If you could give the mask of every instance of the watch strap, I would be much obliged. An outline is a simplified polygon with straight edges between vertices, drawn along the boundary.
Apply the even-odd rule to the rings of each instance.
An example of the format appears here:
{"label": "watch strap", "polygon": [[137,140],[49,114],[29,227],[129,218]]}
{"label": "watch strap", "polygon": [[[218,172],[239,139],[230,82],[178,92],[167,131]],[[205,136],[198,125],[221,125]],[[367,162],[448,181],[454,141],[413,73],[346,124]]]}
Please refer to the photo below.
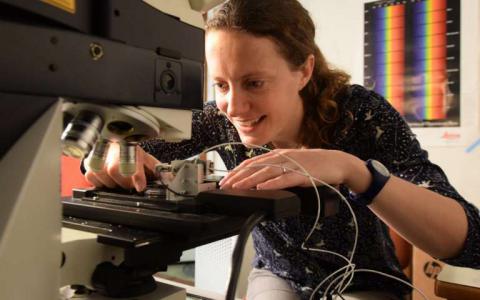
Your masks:
{"label": "watch strap", "polygon": [[390,177],[390,175],[384,175],[379,172],[373,165],[374,160],[370,159],[366,161],[366,166],[371,174],[372,178],[371,182],[369,186],[365,192],[353,195],[353,201],[366,206],[371,204],[374,198],[378,195],[385,185]]}

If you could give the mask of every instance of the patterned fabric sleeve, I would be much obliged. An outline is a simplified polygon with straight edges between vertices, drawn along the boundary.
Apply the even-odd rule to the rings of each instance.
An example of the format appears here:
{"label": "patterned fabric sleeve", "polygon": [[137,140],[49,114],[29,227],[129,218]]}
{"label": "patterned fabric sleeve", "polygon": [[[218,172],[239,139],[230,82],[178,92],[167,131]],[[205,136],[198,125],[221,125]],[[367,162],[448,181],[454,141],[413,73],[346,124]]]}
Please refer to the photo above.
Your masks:
{"label": "patterned fabric sleeve", "polygon": [[466,200],[452,187],[442,169],[428,160],[428,153],[422,149],[414,134],[399,113],[381,96],[371,91],[367,91],[363,87],[353,86],[353,99],[362,99],[360,103],[356,103],[355,121],[362,123],[360,127],[363,133],[370,136],[370,144],[373,150],[368,158],[374,158],[385,164],[393,174],[417,185],[429,189],[459,202],[465,210],[468,220],[468,235],[462,251],[458,256],[442,260],[449,264],[473,268],[480,268],[480,214],[478,209]]}
{"label": "patterned fabric sleeve", "polygon": [[217,144],[221,142],[225,135],[224,130],[225,126],[221,123],[225,123],[225,119],[219,112],[214,103],[207,103],[202,111],[194,111],[192,119],[192,135],[191,139],[176,143],[167,143],[158,139],[153,139],[142,142],[141,146],[144,150],[163,162],[169,162],[176,159],[184,159],[198,154],[207,148]]}

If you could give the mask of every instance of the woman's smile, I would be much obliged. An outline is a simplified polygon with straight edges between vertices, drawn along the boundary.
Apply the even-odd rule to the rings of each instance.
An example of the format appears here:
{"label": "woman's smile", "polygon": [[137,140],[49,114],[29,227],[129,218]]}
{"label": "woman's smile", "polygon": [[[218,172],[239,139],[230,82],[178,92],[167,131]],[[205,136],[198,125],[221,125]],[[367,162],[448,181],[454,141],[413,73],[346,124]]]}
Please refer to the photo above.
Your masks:
{"label": "woman's smile", "polygon": [[234,119],[233,123],[237,129],[243,133],[251,133],[262,124],[266,117],[264,114],[263,116],[253,119]]}

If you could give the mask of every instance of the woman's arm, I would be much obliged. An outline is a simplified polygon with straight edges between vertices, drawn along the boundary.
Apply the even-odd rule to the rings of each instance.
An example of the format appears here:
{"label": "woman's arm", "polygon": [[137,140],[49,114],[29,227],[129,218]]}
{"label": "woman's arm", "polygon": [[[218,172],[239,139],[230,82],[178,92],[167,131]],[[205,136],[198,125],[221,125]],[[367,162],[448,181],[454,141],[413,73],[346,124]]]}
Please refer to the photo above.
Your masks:
{"label": "woman's arm", "polygon": [[[411,243],[436,258],[450,258],[458,255],[464,245],[468,229],[467,217],[462,206],[455,200],[409,182],[392,175],[384,187],[376,197],[369,207],[376,215]],[[351,161],[352,166],[345,181],[346,185],[355,193],[362,193],[367,189],[371,181],[371,176],[363,161],[352,156]]]}
{"label": "woman's arm", "polygon": [[[363,136],[366,143],[370,145],[368,153],[358,153],[363,159],[372,158],[383,162],[395,176],[391,177],[369,207],[375,214],[411,243],[437,258],[452,258],[460,254],[465,245],[470,226],[472,230],[469,235],[474,239],[478,238],[480,229],[477,225],[480,221],[477,210],[465,201],[450,184],[444,172],[437,166],[428,160],[428,153],[421,148],[420,144],[403,118],[391,106],[384,98],[371,91],[356,86],[354,90],[354,96],[358,101],[353,100],[355,112],[357,135],[361,136],[365,132],[370,133]],[[371,176],[363,160],[350,156],[351,167],[343,180],[351,190],[358,193],[366,190],[371,181]],[[470,213],[468,218],[466,212]]]}
{"label": "woman's arm", "polygon": [[[455,200],[392,175],[380,192],[369,206],[375,214],[411,243],[437,258],[449,258],[457,255],[463,247],[467,234],[467,218],[463,207]],[[295,172],[283,172],[282,168],[274,165],[302,171],[284,156],[290,157],[301,165],[314,177],[333,185],[343,184],[356,194],[365,192],[371,183],[372,177],[364,161],[353,155],[341,151],[316,149],[305,149],[297,150],[285,149],[276,150],[264,155],[246,161],[222,180],[222,188],[229,188],[248,189],[254,187],[258,189],[276,189],[294,186],[310,186],[311,182],[306,177]],[[271,167],[255,167],[255,166],[273,165]]]}

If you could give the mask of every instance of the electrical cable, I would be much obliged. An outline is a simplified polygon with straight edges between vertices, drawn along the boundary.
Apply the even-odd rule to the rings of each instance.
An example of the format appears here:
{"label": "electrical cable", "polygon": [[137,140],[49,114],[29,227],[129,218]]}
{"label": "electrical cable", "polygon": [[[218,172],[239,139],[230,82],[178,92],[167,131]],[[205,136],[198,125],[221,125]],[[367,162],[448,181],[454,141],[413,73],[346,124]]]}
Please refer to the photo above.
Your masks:
{"label": "electrical cable", "polygon": [[[282,153],[277,152],[278,155],[290,161],[300,168],[303,172],[303,173],[297,170],[288,167],[276,165],[268,165],[272,166],[295,172],[301,175],[308,177],[315,191],[317,199],[317,212],[315,220],[309,233],[300,247],[304,250],[329,253],[338,256],[343,259],[347,261],[347,264],[352,261],[355,250],[358,237],[358,224],[353,210],[343,195],[336,189],[327,183],[321,180],[312,177],[306,169],[302,165],[292,158]],[[304,246],[314,231],[316,226],[319,222],[320,215],[321,209],[321,205],[320,196],[316,185],[314,180],[330,188],[342,198],[347,204],[352,214],[354,221],[356,232],[354,246],[350,259],[350,260],[346,258],[342,255],[331,251],[320,249],[308,247]],[[204,150],[202,154],[213,150],[217,148],[223,147],[227,147],[231,148],[231,145],[241,145],[246,146],[252,148],[257,148],[269,152],[274,151],[265,147],[251,144],[247,145],[240,142],[234,142],[232,143],[224,143],[213,146]],[[311,299],[312,299],[315,292],[319,287],[318,285],[312,294]],[[243,167],[246,168],[250,168],[256,165],[257,166],[262,164],[254,164],[250,167]],[[346,277],[349,274],[346,272],[344,276]],[[349,281],[351,282],[353,275]]]}
{"label": "electrical cable", "polygon": [[[355,246],[349,261],[347,260],[348,264],[340,268],[332,273],[323,280],[317,287],[318,288],[322,286],[328,279],[345,269],[345,273],[333,279],[327,288],[324,292],[322,296],[336,294],[335,299],[337,295],[343,299],[341,295],[353,278],[353,274],[356,272],[370,272],[382,275],[389,278],[394,279],[405,284],[410,287],[417,291],[424,299],[429,300],[426,296],[422,291],[415,287],[410,283],[397,277],[379,271],[367,269],[355,269],[355,264],[351,263],[355,249]],[[343,280],[339,283],[341,287],[344,281],[349,275],[350,277],[349,281],[337,292],[332,292],[332,294],[328,294],[330,288],[337,280],[341,279]],[[252,167],[257,166],[269,166],[273,167],[284,168],[288,170],[299,174],[304,175],[303,173],[291,168],[286,167],[278,165],[266,164],[253,164]],[[311,248],[307,248],[307,250],[311,250],[333,254],[338,256],[344,259],[346,259],[344,256],[337,253],[322,249]],[[354,223],[358,226],[355,215],[351,206],[347,201],[346,203],[351,211],[352,215],[354,219]],[[329,185],[318,179],[309,175],[313,180],[328,186]],[[356,227],[355,245],[358,238],[358,227]],[[311,300],[315,294],[316,290],[312,291]],[[304,243],[308,241],[309,236],[305,239]],[[340,194],[341,198],[346,201],[346,199]],[[338,193],[340,192],[332,187],[330,188],[334,189]]]}
{"label": "electrical cable", "polygon": [[[340,271],[345,269],[345,273],[339,276],[343,276],[342,281],[340,281],[339,286],[344,285],[345,289],[353,279],[353,273],[348,271],[350,267],[352,270],[356,265],[352,264],[353,256],[355,252],[358,239],[358,224],[355,215],[351,206],[342,194],[336,189],[323,181],[313,177],[307,172],[307,175],[294,169],[287,167],[278,165],[270,164],[251,164],[253,165],[243,168],[255,168],[261,166],[275,167],[285,169],[290,171],[310,178],[310,180],[316,181],[330,188],[335,191],[346,204],[349,208],[354,222],[355,228],[355,234],[354,245],[349,259],[342,255],[335,252],[323,249],[314,248],[310,247],[306,247],[305,245],[313,233],[316,225],[319,221],[321,200],[317,191],[317,198],[318,206],[317,217],[311,230],[303,242],[301,247],[303,250],[327,253],[337,256],[346,261],[348,264],[342,267],[331,274],[315,288],[311,295],[310,299],[312,299],[317,291],[323,284],[326,280]],[[338,277],[331,282],[335,282],[340,278]],[[348,277],[348,281],[345,285],[344,282]],[[325,294],[328,289],[324,292]],[[331,285],[327,286],[330,287]]]}
{"label": "electrical cable", "polygon": [[[316,194],[318,203],[317,215],[312,228],[300,247],[304,250],[327,253],[335,255],[343,259],[347,262],[347,265],[339,268],[328,276],[319,284],[315,288],[310,296],[310,300],[312,299],[320,287],[330,278],[345,269],[344,273],[334,278],[322,295],[323,296],[331,297],[333,293],[336,293],[335,298],[338,296],[342,297],[341,295],[351,282],[353,279],[355,272],[373,272],[399,281],[407,285],[420,293],[424,299],[428,298],[418,289],[408,282],[394,276],[378,271],[366,269],[359,269],[355,270],[355,264],[352,263],[358,240],[358,223],[354,212],[350,204],[344,196],[337,189],[323,181],[310,175],[308,171],[299,163],[283,153],[278,152],[276,153],[292,162],[301,169],[302,172],[294,169],[279,165],[267,164],[254,164],[251,166],[243,168],[251,168],[263,165],[265,166],[276,167],[293,172],[297,173],[308,178],[311,182]],[[321,202],[319,193],[315,183],[317,182],[330,188],[344,201],[351,213],[355,228],[355,237],[352,251],[348,259],[344,256],[335,252],[323,249],[308,247],[304,246],[313,233],[317,224],[319,223]],[[252,148],[256,148],[268,151],[269,152],[273,150],[261,146],[241,143],[242,142],[233,142],[229,143],[222,143],[209,148],[203,151],[202,154],[213,150],[220,147],[240,144]],[[327,293],[332,284],[333,284],[340,279],[342,280],[334,287],[334,290],[332,294]]]}
{"label": "electrical cable", "polygon": [[[307,177],[310,181],[315,191],[317,199],[317,212],[315,220],[309,233],[303,242],[301,246],[303,250],[329,253],[338,256],[347,261],[347,264],[351,264],[356,247],[357,242],[358,238],[358,224],[353,210],[343,195],[336,189],[322,180],[316,179],[316,181],[330,188],[342,198],[342,200],[346,202],[352,214],[354,221],[356,231],[354,244],[352,252],[350,259],[345,258],[344,256],[334,252],[326,250],[307,247],[305,245],[314,231],[316,226],[319,222],[321,209],[321,205],[320,196],[313,178],[309,173],[302,165],[292,158],[280,152],[277,152],[278,155],[290,161],[300,168],[304,172],[302,173],[297,170],[283,166],[273,165],[269,165],[272,166],[282,168],[282,170],[289,170],[291,171]],[[231,148],[232,144],[246,145],[240,142],[235,142],[233,143],[224,143],[213,146],[203,151],[202,154],[223,146]],[[252,147],[261,149],[270,153],[272,150],[265,147],[249,144],[248,147]],[[349,273],[346,272],[344,275],[344,279],[342,282],[346,279]],[[354,275],[350,273],[351,277],[348,283],[352,281]],[[318,285],[312,294],[312,298],[318,288]],[[253,164],[252,166],[258,166],[262,164]],[[246,168],[251,168],[249,167],[243,167]]]}
{"label": "electrical cable", "polygon": [[337,296],[337,295],[343,300],[345,300],[345,298],[342,298],[344,297],[340,294],[335,295]]}
{"label": "electrical cable", "polygon": [[239,233],[232,255],[232,259],[231,272],[228,285],[226,296],[226,300],[234,300],[235,294],[244,254],[245,246],[247,242],[249,236],[254,227],[265,219],[265,213],[260,211],[258,212],[252,213],[243,225]]}

